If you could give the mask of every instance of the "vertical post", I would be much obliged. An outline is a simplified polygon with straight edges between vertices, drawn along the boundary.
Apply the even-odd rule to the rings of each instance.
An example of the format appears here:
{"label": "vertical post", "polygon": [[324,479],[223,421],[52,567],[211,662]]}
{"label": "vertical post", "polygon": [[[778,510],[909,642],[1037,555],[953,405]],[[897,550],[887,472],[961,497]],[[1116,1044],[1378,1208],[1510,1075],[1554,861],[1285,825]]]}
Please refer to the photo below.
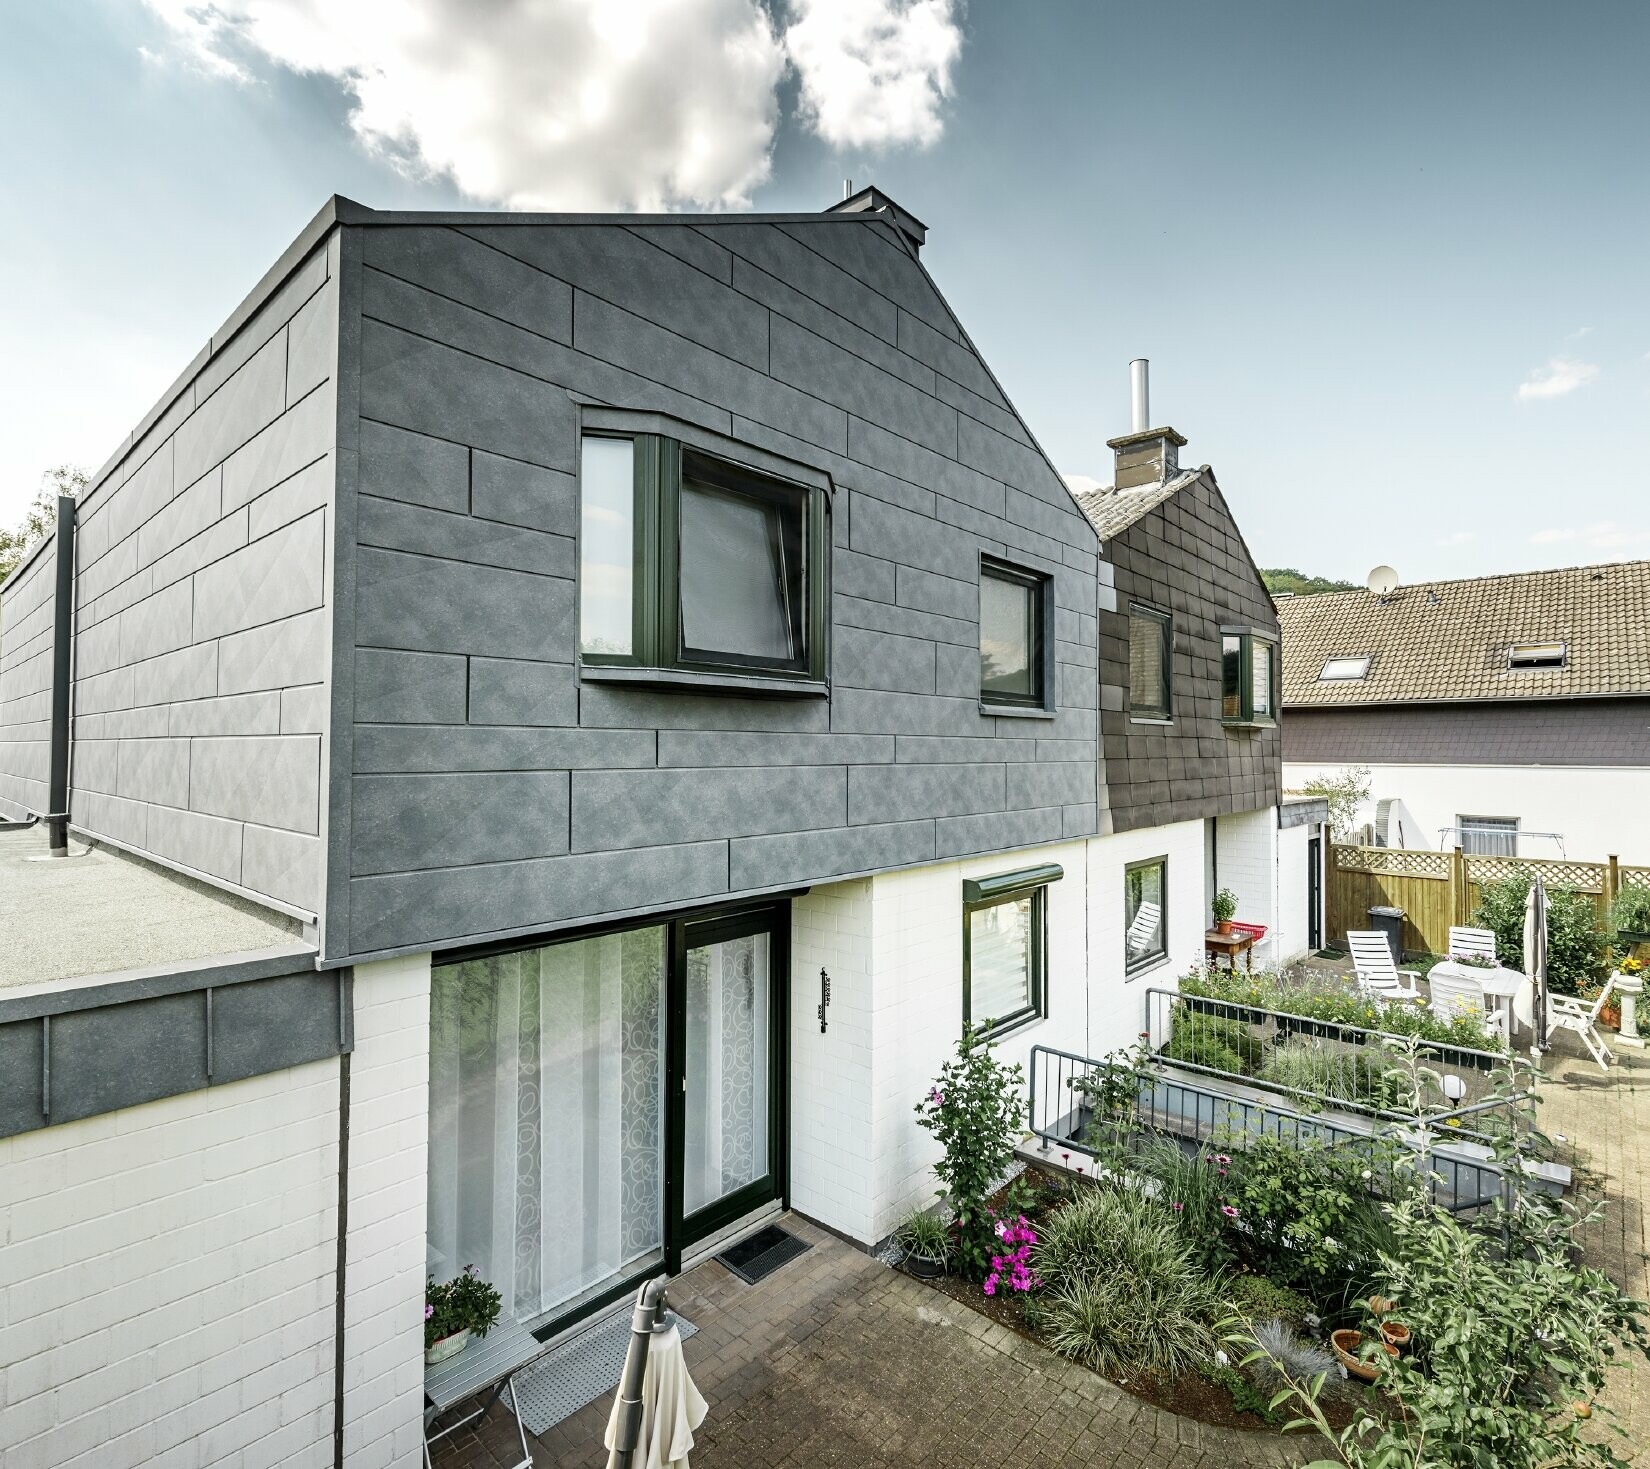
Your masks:
{"label": "vertical post", "polygon": [[1604,886],[1603,897],[1606,914],[1620,892],[1619,860],[1617,855],[1611,853],[1607,858],[1606,870],[1604,876]]}
{"label": "vertical post", "polygon": [[1463,926],[1468,922],[1470,903],[1469,879],[1466,867],[1463,848],[1457,844],[1452,851],[1450,866],[1451,923],[1456,926]]}
{"label": "vertical post", "polygon": [[49,849],[51,856],[66,856],[69,791],[70,724],[74,602],[75,547],[74,542],[76,501],[72,495],[58,495],[55,552],[55,625],[48,784],[48,817]]}

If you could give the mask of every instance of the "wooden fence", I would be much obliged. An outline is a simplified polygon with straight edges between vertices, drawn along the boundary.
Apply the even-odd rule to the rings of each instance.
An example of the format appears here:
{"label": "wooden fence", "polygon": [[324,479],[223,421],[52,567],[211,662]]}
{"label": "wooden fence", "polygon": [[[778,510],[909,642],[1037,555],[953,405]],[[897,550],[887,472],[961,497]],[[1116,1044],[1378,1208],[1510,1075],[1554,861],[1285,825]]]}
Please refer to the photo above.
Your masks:
{"label": "wooden fence", "polygon": [[1591,896],[1601,916],[1623,886],[1650,888],[1650,867],[1622,866],[1613,855],[1603,863],[1464,855],[1459,848],[1444,852],[1336,845],[1331,847],[1325,877],[1325,925],[1328,941],[1344,945],[1347,930],[1369,929],[1368,908],[1387,905],[1405,910],[1403,947],[1413,953],[1448,953],[1448,927],[1467,924],[1477,905],[1482,884],[1519,872],[1538,874],[1549,889],[1567,889]]}

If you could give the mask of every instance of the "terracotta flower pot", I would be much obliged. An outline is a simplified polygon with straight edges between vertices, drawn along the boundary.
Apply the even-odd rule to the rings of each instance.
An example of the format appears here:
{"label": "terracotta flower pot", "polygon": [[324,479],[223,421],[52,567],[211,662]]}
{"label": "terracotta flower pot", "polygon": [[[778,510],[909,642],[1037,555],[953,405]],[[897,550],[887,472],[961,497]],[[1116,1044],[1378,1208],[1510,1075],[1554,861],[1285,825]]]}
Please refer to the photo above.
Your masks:
{"label": "terracotta flower pot", "polygon": [[1379,1317],[1386,1315],[1395,1309],[1395,1303],[1391,1300],[1379,1295],[1373,1295],[1367,1299],[1367,1303],[1372,1313]]}
{"label": "terracotta flower pot", "polygon": [[[1350,1375],[1367,1382],[1375,1382],[1381,1370],[1381,1360],[1366,1361],[1357,1356],[1363,1342],[1363,1333],[1356,1329],[1346,1328],[1332,1332],[1330,1340],[1332,1349],[1337,1359]],[[1381,1342],[1384,1356],[1395,1359],[1398,1355],[1397,1349],[1387,1343]]]}
{"label": "terracotta flower pot", "polygon": [[1233,920],[1229,919],[1217,920],[1217,932],[1224,936],[1228,936],[1232,934],[1233,930]]}
{"label": "terracotta flower pot", "polygon": [[1411,1339],[1411,1331],[1403,1322],[1386,1320],[1380,1324],[1381,1336],[1386,1344],[1401,1353],[1408,1349]]}

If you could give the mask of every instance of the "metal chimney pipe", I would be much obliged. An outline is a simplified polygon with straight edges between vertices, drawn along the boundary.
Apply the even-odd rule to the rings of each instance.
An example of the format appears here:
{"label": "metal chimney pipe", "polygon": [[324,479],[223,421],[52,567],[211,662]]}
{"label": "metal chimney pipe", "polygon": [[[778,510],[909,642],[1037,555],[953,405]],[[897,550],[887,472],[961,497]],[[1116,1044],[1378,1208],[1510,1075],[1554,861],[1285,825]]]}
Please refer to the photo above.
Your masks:
{"label": "metal chimney pipe", "polygon": [[1131,411],[1131,433],[1141,433],[1150,427],[1149,392],[1148,375],[1149,359],[1141,358],[1132,360],[1130,364]]}
{"label": "metal chimney pipe", "polygon": [[852,196],[853,190],[853,181],[846,177],[843,181],[843,200],[845,201]]}

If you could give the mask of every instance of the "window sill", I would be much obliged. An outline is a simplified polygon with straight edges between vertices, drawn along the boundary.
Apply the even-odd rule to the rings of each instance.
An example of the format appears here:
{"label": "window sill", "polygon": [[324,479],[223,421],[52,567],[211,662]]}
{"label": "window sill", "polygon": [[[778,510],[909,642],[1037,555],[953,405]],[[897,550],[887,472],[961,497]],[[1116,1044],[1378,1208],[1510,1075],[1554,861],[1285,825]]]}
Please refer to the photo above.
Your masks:
{"label": "window sill", "polygon": [[1276,727],[1276,719],[1262,717],[1246,719],[1238,718],[1223,718],[1221,722],[1224,727],[1230,729],[1263,729]]}
{"label": "window sill", "polygon": [[1056,718],[1056,711],[1044,708],[1026,706],[990,704],[980,700],[978,707],[982,715],[993,717],[1018,718],[1051,721]]}
{"label": "window sill", "polygon": [[1173,727],[1174,723],[1172,719],[1136,715],[1130,714],[1130,724],[1158,727]]}
{"label": "window sill", "polygon": [[985,1035],[988,1044],[994,1045],[1002,1041],[1013,1037],[1021,1032],[1041,1023],[1047,1018],[1044,1014],[1034,1011],[999,1025]]}
{"label": "window sill", "polygon": [[786,699],[829,698],[829,683],[822,680],[615,665],[580,665],[581,682],[610,684],[656,690],[679,689],[689,693],[720,694]]}
{"label": "window sill", "polygon": [[1131,983],[1140,978],[1153,973],[1166,967],[1169,962],[1169,957],[1166,953],[1161,957],[1125,970],[1125,983]]}

